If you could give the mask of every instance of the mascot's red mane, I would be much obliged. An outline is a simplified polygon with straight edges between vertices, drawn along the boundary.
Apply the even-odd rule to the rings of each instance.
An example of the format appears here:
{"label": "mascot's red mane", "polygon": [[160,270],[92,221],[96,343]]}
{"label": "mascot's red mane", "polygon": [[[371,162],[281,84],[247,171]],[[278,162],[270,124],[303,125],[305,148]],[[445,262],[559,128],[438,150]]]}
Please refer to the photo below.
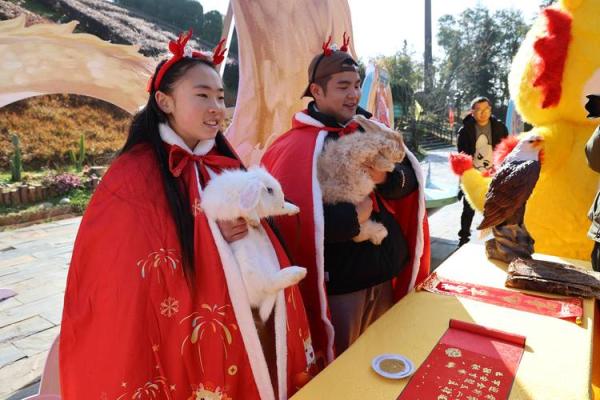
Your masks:
{"label": "mascot's red mane", "polygon": [[450,166],[453,173],[459,176],[462,176],[464,172],[472,168],[473,168],[472,159],[470,155],[463,153],[450,153],[449,158]]}
{"label": "mascot's red mane", "polygon": [[533,46],[537,57],[534,66],[534,77],[533,86],[540,89],[543,97],[541,108],[549,108],[559,104],[561,96],[563,75],[569,46],[572,36],[572,19],[571,15],[561,10],[549,7],[543,11],[547,21],[546,35],[536,39]]}

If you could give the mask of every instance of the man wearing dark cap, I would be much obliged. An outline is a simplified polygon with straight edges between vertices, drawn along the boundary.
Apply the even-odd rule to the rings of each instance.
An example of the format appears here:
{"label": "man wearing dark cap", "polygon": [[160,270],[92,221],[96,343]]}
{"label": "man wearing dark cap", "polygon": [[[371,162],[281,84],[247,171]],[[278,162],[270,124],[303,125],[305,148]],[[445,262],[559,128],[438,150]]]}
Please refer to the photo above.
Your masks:
{"label": "man wearing dark cap", "polygon": [[[359,107],[361,81],[357,63],[347,51],[347,37],[339,50],[325,43],[323,52],[312,59],[308,71],[308,84],[303,96],[313,97],[307,108],[294,116],[291,130],[282,135],[269,148],[261,160],[267,169],[279,180],[288,199],[300,207],[300,217],[283,218],[277,221],[295,264],[308,268],[307,276],[300,285],[308,315],[315,354],[322,367],[332,361],[335,354],[340,354],[375,320],[429,273],[429,243],[421,171],[416,158],[407,150],[407,157],[390,173],[374,170],[368,170],[376,184],[376,196],[369,196],[356,206],[350,203],[323,204],[316,172],[316,161],[326,141],[338,139],[341,135],[353,133],[359,127],[351,121],[354,115],[361,114],[370,119],[371,114]],[[384,224],[389,233],[379,246],[368,241],[357,243],[352,240],[360,232],[360,224],[370,218]]]}

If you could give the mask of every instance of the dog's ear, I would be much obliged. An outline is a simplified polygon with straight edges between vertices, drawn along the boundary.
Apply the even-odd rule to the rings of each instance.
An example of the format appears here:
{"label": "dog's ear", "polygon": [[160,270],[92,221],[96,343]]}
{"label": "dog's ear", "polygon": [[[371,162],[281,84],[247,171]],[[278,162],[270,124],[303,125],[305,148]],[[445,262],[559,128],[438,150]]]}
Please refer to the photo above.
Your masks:
{"label": "dog's ear", "polygon": [[246,184],[240,194],[239,203],[239,208],[245,211],[253,210],[258,204],[260,198],[261,192],[265,185],[258,179],[250,179]]}
{"label": "dog's ear", "polygon": [[380,129],[379,125],[373,121],[368,119],[362,115],[358,114],[353,117],[353,118],[355,122],[356,122],[363,128],[366,133],[376,131]]}

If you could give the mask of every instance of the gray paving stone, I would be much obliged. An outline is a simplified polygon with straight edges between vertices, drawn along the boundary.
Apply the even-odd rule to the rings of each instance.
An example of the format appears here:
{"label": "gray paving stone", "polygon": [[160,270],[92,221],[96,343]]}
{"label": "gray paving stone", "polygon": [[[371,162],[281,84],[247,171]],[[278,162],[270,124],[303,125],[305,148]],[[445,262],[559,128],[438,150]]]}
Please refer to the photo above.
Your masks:
{"label": "gray paving stone", "polygon": [[9,342],[5,342],[0,344],[0,368],[1,368],[18,360],[26,357],[26,354],[21,350]]}
{"label": "gray paving stone", "polygon": [[0,271],[4,268],[22,264],[35,260],[35,258],[30,255],[20,255],[22,256],[14,257],[8,256],[6,257],[0,256]]}
{"label": "gray paving stone", "polygon": [[60,293],[64,293],[65,288],[66,272],[68,271],[64,270],[58,271],[62,274],[58,275],[55,273],[45,276],[46,280],[36,279],[32,279],[22,282],[18,285],[11,286],[10,288],[14,290],[18,293],[15,299],[23,303],[29,303],[35,301]]}
{"label": "gray paving stone", "polygon": [[0,343],[22,339],[42,331],[46,331],[56,325],[47,320],[38,316],[36,316],[31,318],[0,328]]}
{"label": "gray paving stone", "polygon": [[38,260],[38,261],[20,266],[11,267],[11,269],[7,270],[5,274],[0,273],[0,287],[8,287],[24,280],[38,277],[48,273],[59,271],[63,268],[64,260]]}
{"label": "gray paving stone", "polygon": [[52,295],[36,301],[8,309],[0,313],[0,328],[37,316],[41,316],[46,319],[56,324],[60,322],[60,316],[62,309],[64,295],[61,293]]}
{"label": "gray paving stone", "polygon": [[4,398],[8,396],[12,393],[25,387],[36,381],[39,381],[44,365],[47,356],[47,352],[43,352],[30,357],[25,357],[2,368],[0,368],[0,382],[3,382],[0,386],[0,398]]}
{"label": "gray paving stone", "polygon": [[56,326],[31,335],[23,339],[12,341],[12,343],[17,349],[21,351],[27,356],[31,356],[48,351],[52,343],[58,335],[60,331],[60,326]]}
{"label": "gray paving stone", "polygon": [[14,307],[21,305],[23,304],[14,297],[11,297],[11,298],[4,300],[0,302],[0,313],[5,310]]}
{"label": "gray paving stone", "polygon": [[5,400],[21,400],[39,393],[39,388],[40,384],[39,380],[29,385],[24,388],[19,390],[11,395]]}

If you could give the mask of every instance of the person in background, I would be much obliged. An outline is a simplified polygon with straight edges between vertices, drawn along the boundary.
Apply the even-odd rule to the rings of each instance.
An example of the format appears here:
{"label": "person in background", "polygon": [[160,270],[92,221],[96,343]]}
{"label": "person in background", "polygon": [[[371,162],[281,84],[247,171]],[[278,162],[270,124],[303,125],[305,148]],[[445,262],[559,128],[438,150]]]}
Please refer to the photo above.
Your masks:
{"label": "person in background", "polygon": [[[472,156],[473,160],[473,164],[476,169],[482,172],[491,170],[493,166],[493,150],[500,142],[504,138],[508,136],[508,131],[505,125],[492,115],[492,105],[489,99],[485,97],[477,97],[471,103],[471,112],[463,120],[463,125],[458,132],[457,141],[457,145],[458,151]],[[463,204],[463,210],[461,216],[461,227],[458,233],[459,239],[458,247],[460,247],[470,240],[471,232],[471,227],[475,212],[463,194],[459,191],[459,200],[462,196]]]}

